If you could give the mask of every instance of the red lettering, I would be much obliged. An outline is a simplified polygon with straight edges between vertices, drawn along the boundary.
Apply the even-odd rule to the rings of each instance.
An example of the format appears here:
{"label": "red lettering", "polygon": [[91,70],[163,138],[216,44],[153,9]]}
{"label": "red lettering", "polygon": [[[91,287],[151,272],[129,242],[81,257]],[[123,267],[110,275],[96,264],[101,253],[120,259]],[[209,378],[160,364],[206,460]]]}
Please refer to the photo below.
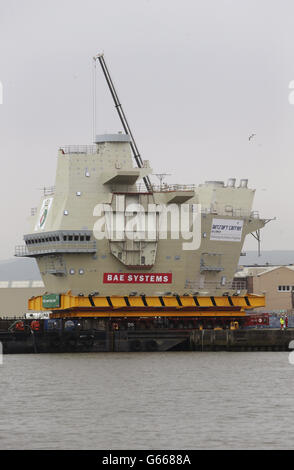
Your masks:
{"label": "red lettering", "polygon": [[103,278],[103,283],[143,283],[147,284],[152,283],[159,283],[157,284],[166,283],[172,283],[172,273],[151,273],[153,274],[145,273],[104,273]]}

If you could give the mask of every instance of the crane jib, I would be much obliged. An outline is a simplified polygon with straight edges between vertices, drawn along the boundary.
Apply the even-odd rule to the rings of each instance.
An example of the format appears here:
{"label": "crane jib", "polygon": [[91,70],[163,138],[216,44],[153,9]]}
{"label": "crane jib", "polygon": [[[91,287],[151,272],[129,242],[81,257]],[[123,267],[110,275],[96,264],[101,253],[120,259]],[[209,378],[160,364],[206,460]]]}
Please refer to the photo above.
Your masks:
{"label": "crane jib", "polygon": [[[130,128],[126,117],[121,104],[118,98],[118,96],[113,83],[103,55],[100,54],[93,58],[96,61],[98,57],[101,67],[107,83],[117,111],[125,133],[130,136],[131,141],[130,142],[131,149],[135,160],[138,167],[141,168],[143,167],[143,161],[141,157],[135,141]],[[152,193],[152,185],[150,180],[148,176],[144,176],[143,180],[147,190]]]}

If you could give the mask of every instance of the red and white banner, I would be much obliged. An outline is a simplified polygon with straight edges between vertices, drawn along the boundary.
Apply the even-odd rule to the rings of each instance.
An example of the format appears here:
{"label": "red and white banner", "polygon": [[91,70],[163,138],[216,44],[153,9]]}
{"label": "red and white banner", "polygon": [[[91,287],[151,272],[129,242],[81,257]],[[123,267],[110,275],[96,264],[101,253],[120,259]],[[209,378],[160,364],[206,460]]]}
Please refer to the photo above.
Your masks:
{"label": "red and white banner", "polygon": [[144,284],[168,284],[172,283],[172,273],[104,273],[103,278],[103,283],[123,283]]}

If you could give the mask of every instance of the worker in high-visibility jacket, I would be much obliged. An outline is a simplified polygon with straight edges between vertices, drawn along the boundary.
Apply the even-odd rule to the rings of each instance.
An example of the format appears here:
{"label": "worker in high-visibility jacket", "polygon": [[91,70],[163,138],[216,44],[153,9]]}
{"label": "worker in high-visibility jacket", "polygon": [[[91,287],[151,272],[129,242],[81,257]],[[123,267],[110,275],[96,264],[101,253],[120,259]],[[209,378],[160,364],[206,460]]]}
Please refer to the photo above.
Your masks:
{"label": "worker in high-visibility jacket", "polygon": [[284,330],[285,328],[285,319],[282,317],[280,317],[280,324],[281,330]]}

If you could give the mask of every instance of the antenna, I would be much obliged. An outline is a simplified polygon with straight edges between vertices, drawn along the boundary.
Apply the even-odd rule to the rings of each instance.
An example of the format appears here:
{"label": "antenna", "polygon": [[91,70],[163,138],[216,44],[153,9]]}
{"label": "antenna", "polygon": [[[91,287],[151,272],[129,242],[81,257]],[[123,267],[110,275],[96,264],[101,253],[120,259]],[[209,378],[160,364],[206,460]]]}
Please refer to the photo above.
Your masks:
{"label": "antenna", "polygon": [[[97,54],[93,59],[96,65],[98,59],[107,83],[115,105],[118,114],[122,124],[124,130],[126,134],[130,136],[130,144],[134,158],[139,168],[143,168],[144,164],[140,154],[134,138],[130,128],[126,117],[116,91],[108,69],[105,61],[103,53],[101,54]],[[152,185],[150,180],[148,176],[143,177],[143,178],[147,191],[152,192]],[[95,112],[93,116],[94,119]]]}
{"label": "antenna", "polygon": [[171,174],[163,173],[159,173],[161,174],[154,174],[154,176],[155,176],[159,179],[160,183],[160,189],[162,189],[163,183],[164,178],[167,176],[171,176]]}

